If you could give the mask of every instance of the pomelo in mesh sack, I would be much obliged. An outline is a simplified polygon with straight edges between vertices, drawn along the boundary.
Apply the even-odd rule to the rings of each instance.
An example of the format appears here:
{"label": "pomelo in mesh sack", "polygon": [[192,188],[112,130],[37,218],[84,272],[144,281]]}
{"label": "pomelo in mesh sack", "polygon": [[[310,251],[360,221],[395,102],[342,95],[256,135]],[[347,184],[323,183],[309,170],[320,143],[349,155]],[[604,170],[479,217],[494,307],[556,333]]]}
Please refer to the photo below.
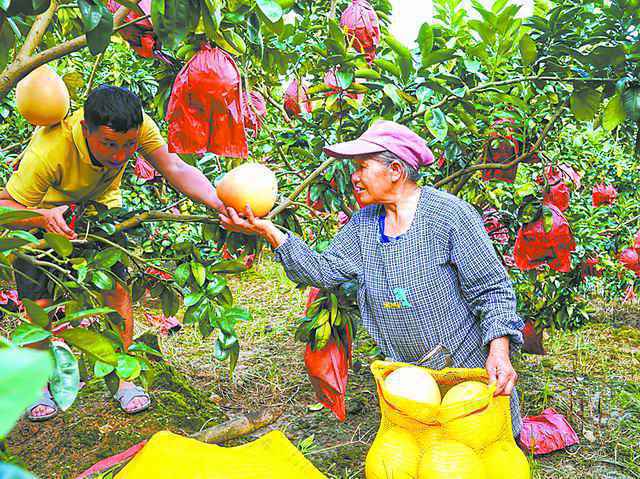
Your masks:
{"label": "pomelo in mesh sack", "polygon": [[431,446],[432,444],[441,440],[444,438],[444,429],[440,426],[429,426],[422,429],[416,431],[415,436],[417,440],[419,446],[421,450],[424,450]]}
{"label": "pomelo in mesh sack", "polygon": [[365,465],[365,474],[367,479],[416,479],[418,467],[420,455],[420,449],[413,435],[408,431],[399,427],[394,427],[379,433],[367,455]]}
{"label": "pomelo in mesh sack", "polygon": [[470,448],[459,442],[451,440],[442,440],[435,443],[425,451],[419,466],[417,479],[487,479],[484,465],[477,454]]}
{"label": "pomelo in mesh sack", "polygon": [[485,449],[481,455],[481,459],[485,467],[486,479],[530,479],[529,463],[523,452],[512,442],[506,441],[498,441]]}
{"label": "pomelo in mesh sack", "polygon": [[[491,398],[488,406],[477,411],[450,421],[444,424],[444,429],[446,437],[462,443],[476,450],[482,449],[498,440],[503,434],[506,422],[505,416],[498,406],[496,398]],[[478,381],[465,381],[451,388],[445,395],[442,401],[442,407],[454,407],[455,403],[463,407],[466,402],[473,406],[473,401],[479,401],[491,394],[487,385]]]}
{"label": "pomelo in mesh sack", "polygon": [[386,376],[384,384],[388,393],[398,397],[424,403],[439,405],[442,397],[437,383],[429,373],[421,368],[412,366],[406,366],[397,369]]}

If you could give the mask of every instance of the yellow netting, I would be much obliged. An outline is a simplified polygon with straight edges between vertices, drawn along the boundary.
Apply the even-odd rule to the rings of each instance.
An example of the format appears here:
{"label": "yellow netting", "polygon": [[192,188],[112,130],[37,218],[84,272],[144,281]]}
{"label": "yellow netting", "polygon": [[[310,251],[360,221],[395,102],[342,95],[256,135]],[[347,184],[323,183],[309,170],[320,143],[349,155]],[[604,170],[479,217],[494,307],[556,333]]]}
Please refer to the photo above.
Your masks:
{"label": "yellow netting", "polygon": [[[390,394],[385,385],[385,377],[400,367],[413,365],[402,363],[375,361],[371,367],[376,383],[381,412],[381,424],[367,459],[365,471],[368,479],[526,479],[530,477],[528,462],[516,445],[512,435],[510,401],[508,396],[493,396],[495,386],[489,386],[485,395],[474,400],[454,403],[444,406],[421,403]],[[477,381],[488,384],[488,377],[485,369],[470,369],[452,368],[437,370],[422,368],[435,378],[443,397],[454,386],[466,381]]]}
{"label": "yellow netting", "polygon": [[286,479],[327,479],[298,450],[280,431],[273,431],[252,442],[236,447],[224,447],[208,444],[165,431],[161,431],[155,434],[144,447],[125,467],[114,479],[124,479],[264,479],[276,477]]}

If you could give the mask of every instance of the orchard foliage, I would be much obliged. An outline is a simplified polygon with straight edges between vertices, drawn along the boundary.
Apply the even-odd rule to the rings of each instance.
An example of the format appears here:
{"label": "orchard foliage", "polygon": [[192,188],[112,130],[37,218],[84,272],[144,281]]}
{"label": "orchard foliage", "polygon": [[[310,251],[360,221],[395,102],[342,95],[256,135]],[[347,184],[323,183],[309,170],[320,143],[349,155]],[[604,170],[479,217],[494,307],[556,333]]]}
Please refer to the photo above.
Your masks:
{"label": "orchard foliage", "polygon": [[[91,85],[106,82],[127,86],[142,97],[145,108],[171,132],[174,109],[167,109],[176,77],[195,56],[216,46],[238,68],[241,108],[236,111],[251,160],[267,163],[278,175],[282,204],[272,215],[275,223],[302,236],[321,251],[335,232],[338,220],[358,209],[350,181],[353,166],[349,162],[322,158],[324,144],[354,138],[380,117],[403,123],[426,138],[438,161],[420,180],[451,192],[472,203],[485,218],[497,250],[515,283],[521,313],[541,327],[577,327],[588,319],[590,298],[595,294],[617,300],[638,281],[628,260],[638,225],[640,197],[635,188],[640,178],[640,66],[639,6],[628,0],[536,1],[534,16],[520,19],[518,6],[498,0],[489,9],[473,1],[473,13],[462,8],[461,0],[435,0],[433,21],[421,26],[415,45],[404,45],[388,32],[392,6],[385,0],[316,0],[152,0],[150,6],[122,0],[118,11],[97,0],[0,0],[0,141],[3,177],[7,179],[32,130],[15,112],[13,90],[18,80],[47,61],[62,75],[78,108]],[[234,306],[226,275],[246,270],[262,245],[255,239],[225,232],[201,207],[184,201],[159,177],[132,161],[123,186],[126,207],[81,220],[76,227],[87,244],[101,243],[107,248],[98,254],[51,234],[40,240],[28,232],[6,231],[0,239],[0,272],[8,282],[14,256],[29,257],[40,265],[55,265],[51,277],[56,304],[47,310],[25,303],[36,324],[21,323],[11,339],[22,345],[58,334],[82,352],[82,362],[113,385],[116,379],[148,375],[152,359],[161,354],[148,337],[127,348],[115,333],[120,326],[117,315],[102,306],[98,293],[111,288],[116,280],[109,269],[117,261],[125,262],[134,276],[130,285],[136,300],[148,293],[160,301],[166,316],[185,308],[184,323],[196,325],[204,336],[214,335],[217,359],[230,361],[232,370],[240,352],[234,324],[250,318],[248,312]],[[216,155],[210,152],[180,155],[213,179],[244,160]],[[540,237],[552,237],[553,248],[524,249],[524,232],[534,229]],[[75,359],[67,358],[56,369],[58,377],[78,367]],[[25,212],[1,211],[0,222],[4,228]],[[354,21],[353,9],[366,10],[368,23]],[[513,257],[517,239],[528,261]],[[128,240],[115,242],[114,233],[128,230]],[[79,326],[87,317],[97,318],[87,329]],[[206,96],[208,87],[204,82],[195,93]],[[554,225],[562,225],[562,234],[555,234]]]}

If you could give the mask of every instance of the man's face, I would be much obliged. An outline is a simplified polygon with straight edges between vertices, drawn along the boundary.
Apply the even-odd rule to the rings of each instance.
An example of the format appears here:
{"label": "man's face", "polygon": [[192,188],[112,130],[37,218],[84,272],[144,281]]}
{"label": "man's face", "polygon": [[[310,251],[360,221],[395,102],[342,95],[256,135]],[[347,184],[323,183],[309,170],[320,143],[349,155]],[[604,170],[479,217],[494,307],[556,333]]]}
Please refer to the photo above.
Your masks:
{"label": "man's face", "polygon": [[82,124],[83,132],[86,139],[90,151],[98,162],[104,166],[110,168],[118,169],[133,155],[137,148],[139,128],[130,129],[126,132],[118,132],[107,126],[101,125],[91,131],[83,120]]}

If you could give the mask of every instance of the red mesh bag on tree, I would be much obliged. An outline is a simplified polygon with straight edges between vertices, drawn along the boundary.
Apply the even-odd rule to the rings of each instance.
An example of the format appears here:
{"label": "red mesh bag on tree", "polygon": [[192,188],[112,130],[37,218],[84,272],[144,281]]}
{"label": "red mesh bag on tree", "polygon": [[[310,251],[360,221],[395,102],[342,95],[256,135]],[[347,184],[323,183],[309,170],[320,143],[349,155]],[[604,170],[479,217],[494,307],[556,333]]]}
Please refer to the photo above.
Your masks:
{"label": "red mesh bag on tree", "polygon": [[617,196],[617,191],[614,186],[602,183],[594,186],[592,193],[592,204],[594,207],[598,207],[602,205],[610,205],[614,203]]}
{"label": "red mesh bag on tree", "polygon": [[283,98],[285,112],[290,116],[299,116],[304,108],[307,113],[311,113],[312,109],[312,105],[307,96],[307,90],[304,85],[300,85],[296,79],[293,79],[285,91]]}
{"label": "red mesh bag on tree", "polygon": [[253,91],[248,93],[244,91],[244,100],[243,104],[244,112],[244,124],[246,129],[253,131],[256,138],[261,127],[267,112],[265,99],[259,92]]}
{"label": "red mesh bag on tree", "polygon": [[175,80],[167,110],[166,119],[169,123],[168,134],[169,151],[178,153],[197,154],[209,152],[224,156],[245,158],[249,155],[244,125],[243,104],[240,73],[232,57],[225,51],[204,43],[199,50],[178,74]]}
{"label": "red mesh bag on tree", "polygon": [[543,205],[552,205],[556,207],[561,211],[565,211],[569,207],[570,199],[570,191],[567,185],[562,181],[560,181],[555,184],[551,186],[547,192],[545,192],[544,196]]}
{"label": "red mesh bag on tree", "polygon": [[[146,58],[155,58],[171,65],[175,64],[174,60],[161,51],[161,44],[153,29],[152,21],[148,18],[121,29],[118,33],[139,56]],[[141,0],[138,5],[145,15],[151,14],[151,0]],[[133,21],[143,16],[139,13],[131,10],[122,23],[127,23]],[[113,0],[107,0],[107,9],[112,13],[114,13],[122,6]]]}
{"label": "red mesh bag on tree", "polygon": [[[510,162],[516,158],[520,153],[520,147],[519,143],[513,135],[513,130],[509,127],[507,127],[504,134],[498,131],[493,131],[489,133],[489,139],[485,142],[484,149],[484,163],[498,163],[505,164]],[[506,169],[487,169],[483,170],[482,179],[488,181],[493,179],[513,183],[517,174],[518,164]],[[509,119],[499,119],[494,122],[493,126],[494,128],[502,124],[507,123],[514,124],[513,120]]]}
{"label": "red mesh bag on tree", "polygon": [[632,248],[625,248],[620,254],[619,259],[622,264],[628,269],[636,273],[637,276],[640,277],[640,257],[636,249]]}
{"label": "red mesh bag on tree", "polygon": [[348,40],[359,51],[365,54],[367,60],[370,64],[376,56],[376,50],[380,42],[380,34],[379,21],[376,13],[373,7],[365,0],[353,0],[351,4],[343,11],[340,21],[340,26],[345,29]]}
{"label": "red mesh bag on tree", "polygon": [[598,268],[599,262],[599,258],[595,257],[588,257],[581,265],[581,275],[582,279],[591,276],[602,276],[602,269]]}
{"label": "red mesh bag on tree", "polygon": [[517,236],[514,251],[514,257],[518,268],[523,271],[534,269],[544,264],[559,272],[569,272],[571,268],[571,252],[575,250],[576,245],[568,222],[560,210],[552,205],[543,207],[550,210],[552,217],[552,223],[549,231],[545,231],[545,224],[544,214],[540,215],[538,219],[521,226]]}
{"label": "red mesh bag on tree", "polygon": [[485,229],[492,240],[500,244],[507,244],[509,241],[509,235],[507,227],[501,223],[499,212],[494,208],[488,208],[483,211],[482,219],[483,218]]}

